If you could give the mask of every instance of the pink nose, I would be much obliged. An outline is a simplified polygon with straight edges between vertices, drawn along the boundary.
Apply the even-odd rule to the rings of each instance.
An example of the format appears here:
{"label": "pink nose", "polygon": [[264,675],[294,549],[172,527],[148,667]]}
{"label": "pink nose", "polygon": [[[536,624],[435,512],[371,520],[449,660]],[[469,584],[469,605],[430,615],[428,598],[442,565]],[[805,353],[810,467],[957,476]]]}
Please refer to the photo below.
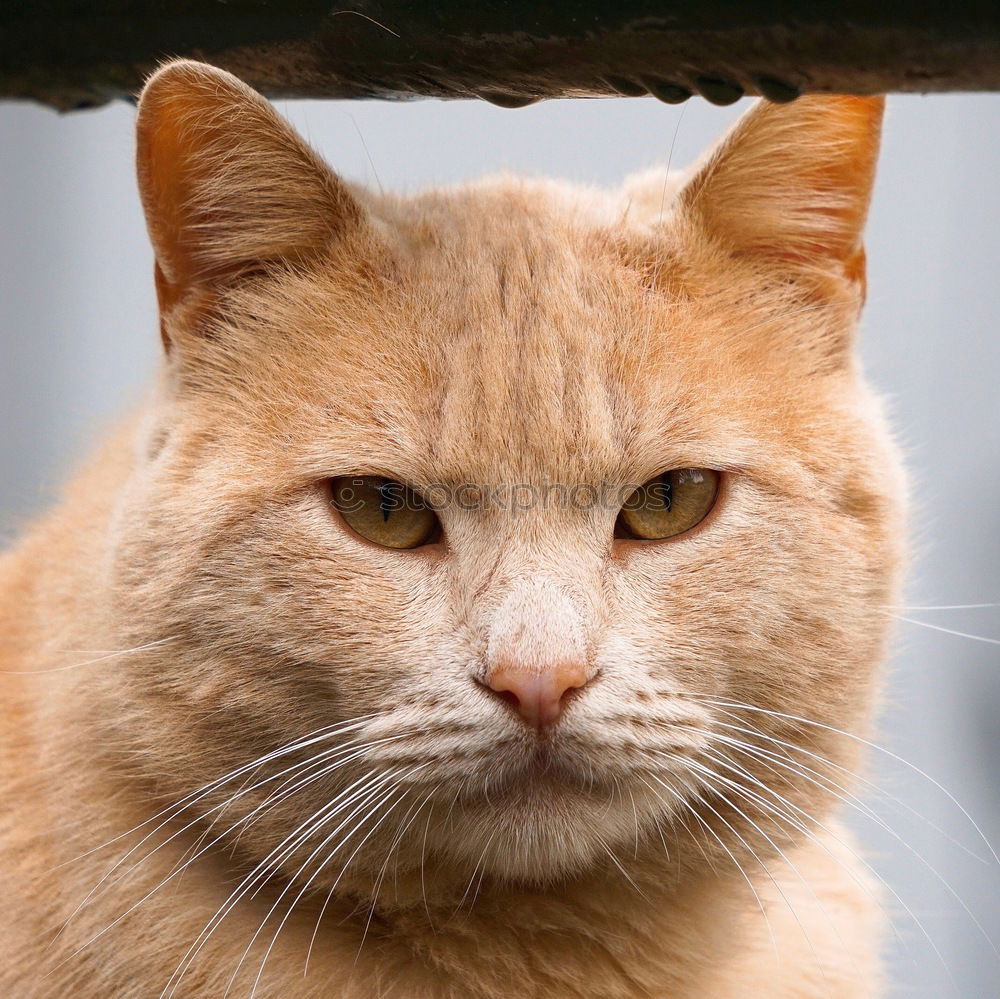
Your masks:
{"label": "pink nose", "polygon": [[582,662],[567,662],[554,665],[542,671],[522,669],[512,664],[502,663],[490,671],[485,684],[511,705],[528,725],[540,731],[556,722],[572,691],[583,688],[591,678],[591,673]]}

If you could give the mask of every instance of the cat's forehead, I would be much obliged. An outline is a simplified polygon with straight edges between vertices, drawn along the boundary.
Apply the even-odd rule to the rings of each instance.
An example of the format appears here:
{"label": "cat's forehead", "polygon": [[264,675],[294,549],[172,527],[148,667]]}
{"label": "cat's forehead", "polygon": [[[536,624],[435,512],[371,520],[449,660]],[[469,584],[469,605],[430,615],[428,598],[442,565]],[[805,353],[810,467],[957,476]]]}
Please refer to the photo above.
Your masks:
{"label": "cat's forehead", "polygon": [[430,392],[437,402],[432,433],[457,460],[465,441],[496,456],[507,454],[536,468],[568,451],[588,454],[590,461],[609,461],[620,446],[617,412],[622,404],[615,374],[616,340],[628,325],[619,314],[625,303],[613,293],[614,262],[601,248],[593,230],[539,192],[511,186],[434,205],[422,228],[403,233],[410,241],[403,270],[406,293],[416,302],[413,333],[426,348]]}
{"label": "cat's forehead", "polygon": [[[412,358],[414,378],[404,379],[415,436],[423,434],[441,476],[615,475],[645,430],[659,420],[669,422],[669,404],[643,374],[649,362],[659,366],[661,389],[682,369],[663,355],[662,346],[682,332],[669,329],[674,311],[667,295],[652,292],[622,251],[630,232],[620,220],[620,208],[602,193],[560,191],[543,184],[503,183],[430,196],[406,206],[396,224],[401,244],[397,251],[400,322],[393,330],[399,358]],[[687,348],[684,364],[692,374],[703,350]]]}
{"label": "cat's forehead", "polygon": [[670,231],[668,216],[651,254],[647,220],[633,212],[635,198],[564,186],[502,179],[469,189],[431,196],[410,207],[412,223],[400,226],[404,240],[401,295],[412,305],[412,325],[401,329],[403,352],[410,346],[420,353],[427,380],[411,383],[413,394],[433,401],[422,423],[442,472],[455,474],[479,463],[485,473],[502,466],[505,474],[582,477],[627,475],[665,463],[703,458],[720,437],[735,441],[742,433],[745,397],[761,390],[763,366],[732,347],[734,338],[755,308],[735,275],[719,283]]}
{"label": "cat's forehead", "polygon": [[[310,433],[354,441],[366,463],[418,480],[620,479],[680,463],[707,464],[710,456],[735,461],[747,411],[774,410],[773,403],[748,398],[766,388],[758,363],[753,378],[733,336],[750,323],[745,287],[709,287],[681,252],[661,259],[656,283],[642,260],[643,235],[605,195],[504,182],[487,187],[433,195],[387,206],[391,266],[374,282],[365,266],[356,273],[337,268],[302,279],[281,298],[278,323],[289,334],[267,361],[291,361],[284,397],[307,399]],[[730,442],[730,453],[720,455],[720,440]]]}

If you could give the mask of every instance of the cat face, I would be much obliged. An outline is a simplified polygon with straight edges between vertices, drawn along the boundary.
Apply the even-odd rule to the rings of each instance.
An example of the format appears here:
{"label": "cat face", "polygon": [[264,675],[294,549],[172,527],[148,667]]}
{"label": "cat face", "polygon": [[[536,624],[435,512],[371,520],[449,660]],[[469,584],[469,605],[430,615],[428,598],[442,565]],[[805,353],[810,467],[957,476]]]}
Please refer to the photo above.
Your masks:
{"label": "cat face", "polygon": [[[689,861],[757,843],[767,815],[749,799],[736,811],[722,804],[726,759],[817,816],[834,800],[831,789],[762,755],[736,754],[731,739],[785,739],[848,767],[853,757],[843,740],[787,716],[854,730],[867,718],[897,579],[902,484],[895,453],[852,357],[852,335],[864,288],[860,233],[871,185],[881,104],[874,99],[806,98],[787,108],[758,105],[689,178],[640,177],[612,194],[505,178],[402,200],[351,189],[333,176],[259,97],[223,72],[176,62],[153,77],[139,107],[139,178],[157,262],[166,364],[135,471],[120,502],[111,617],[134,642],[164,641],[122,680],[135,731],[157,775],[181,794],[264,756],[251,785],[221,785],[204,799],[240,821],[240,848],[301,879],[371,878],[390,856],[404,871],[431,856],[463,873],[544,882],[617,859],[671,827]],[[395,509],[354,516],[336,484],[355,482],[355,499],[389,480],[431,504],[401,548],[382,543]],[[645,482],[667,483],[671,516],[690,512],[676,536],[650,541],[621,526],[621,502]]]}

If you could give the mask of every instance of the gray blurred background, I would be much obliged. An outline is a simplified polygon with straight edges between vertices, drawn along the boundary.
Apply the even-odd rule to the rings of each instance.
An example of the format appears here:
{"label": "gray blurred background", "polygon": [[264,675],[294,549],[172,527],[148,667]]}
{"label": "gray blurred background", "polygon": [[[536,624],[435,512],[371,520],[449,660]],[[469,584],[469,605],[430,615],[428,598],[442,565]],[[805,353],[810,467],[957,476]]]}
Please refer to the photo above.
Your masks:
{"label": "gray blurred background", "polygon": [[[906,603],[917,607],[1000,603],[1000,353],[998,283],[1000,272],[1000,94],[892,98],[868,241],[870,296],[863,327],[863,349],[870,377],[887,398],[914,477],[916,556]],[[0,107],[0,526],[4,541],[50,502],[66,472],[111,421],[139,396],[158,358],[159,347],[150,255],[133,179],[133,108],[123,105],[62,117],[39,107],[6,103]],[[917,623],[901,622],[879,741],[933,778],[927,780],[883,753],[873,756],[872,780],[904,804],[871,798],[896,835],[858,820],[874,864],[892,888],[885,895],[898,932],[887,941],[893,995],[993,999],[1000,995],[1000,960],[985,936],[1000,941],[1000,869],[960,808],[940,788],[952,793],[994,843],[1000,841],[1000,646],[938,628],[1000,640],[1000,607],[899,611]],[[511,112],[480,103],[287,102],[279,106],[344,176],[406,191],[505,169],[612,185],[629,172],[673,156],[674,165],[687,164],[742,108],[716,109],[698,100],[674,109],[647,99],[551,102]]]}

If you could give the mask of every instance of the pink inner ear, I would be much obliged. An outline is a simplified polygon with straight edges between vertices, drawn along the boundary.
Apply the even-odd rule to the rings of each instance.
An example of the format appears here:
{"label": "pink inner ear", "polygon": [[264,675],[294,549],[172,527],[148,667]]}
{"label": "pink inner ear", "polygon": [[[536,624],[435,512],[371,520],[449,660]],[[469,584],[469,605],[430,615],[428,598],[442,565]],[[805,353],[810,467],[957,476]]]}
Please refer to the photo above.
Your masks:
{"label": "pink inner ear", "polygon": [[182,138],[177,122],[185,110],[183,101],[164,95],[166,99],[157,99],[158,95],[149,95],[154,106],[144,105],[139,119],[137,166],[148,226],[157,257],[158,290],[163,283],[179,284],[189,277],[192,271],[188,248],[184,246],[182,234],[190,220],[186,217],[185,206],[189,204],[191,192],[183,177],[185,162],[192,157],[192,150],[184,148],[191,135]]}
{"label": "pink inner ear", "polygon": [[[172,305],[171,295],[179,296],[191,282],[211,276],[210,247],[226,234],[219,231],[220,209],[240,202],[240,182],[250,190],[262,151],[260,138],[271,132],[280,135],[283,123],[261,97],[229,74],[205,65],[181,61],[166,65],[151,78],[140,99],[137,126],[137,174],[149,232],[157,258],[157,285],[162,304]],[[239,157],[241,170],[234,174],[229,164]]]}

